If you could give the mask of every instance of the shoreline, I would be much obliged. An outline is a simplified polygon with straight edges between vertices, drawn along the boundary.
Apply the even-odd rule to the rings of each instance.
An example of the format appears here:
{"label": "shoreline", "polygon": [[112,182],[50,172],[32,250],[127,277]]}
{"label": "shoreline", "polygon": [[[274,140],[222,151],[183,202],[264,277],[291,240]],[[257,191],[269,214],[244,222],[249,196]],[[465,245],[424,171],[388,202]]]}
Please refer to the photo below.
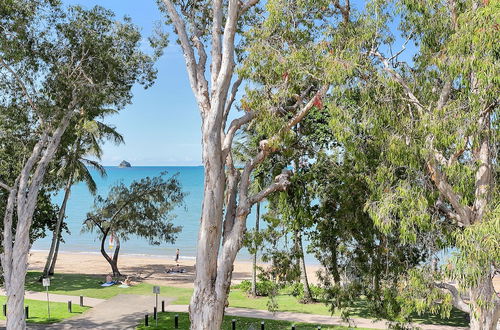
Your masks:
{"label": "shoreline", "polygon": [[[119,256],[118,262],[118,266],[122,275],[129,275],[139,282],[144,282],[156,285],[175,286],[179,287],[192,288],[194,284],[195,262],[195,258],[188,256],[180,256],[179,267],[184,268],[186,273],[166,273],[167,269],[176,267],[174,256],[160,256],[123,254]],[[110,265],[99,252],[77,252],[59,251],[55,273],[83,274],[100,276],[104,277],[111,272]],[[246,279],[251,279],[252,267],[252,262],[239,260],[237,259],[234,264],[234,269],[232,279],[232,284],[236,284]],[[28,271],[42,271],[44,267],[48,251],[30,250],[28,262]],[[318,284],[316,273],[322,267],[318,265],[306,265],[308,278],[311,284]],[[259,261],[256,265],[266,268],[270,265]]]}

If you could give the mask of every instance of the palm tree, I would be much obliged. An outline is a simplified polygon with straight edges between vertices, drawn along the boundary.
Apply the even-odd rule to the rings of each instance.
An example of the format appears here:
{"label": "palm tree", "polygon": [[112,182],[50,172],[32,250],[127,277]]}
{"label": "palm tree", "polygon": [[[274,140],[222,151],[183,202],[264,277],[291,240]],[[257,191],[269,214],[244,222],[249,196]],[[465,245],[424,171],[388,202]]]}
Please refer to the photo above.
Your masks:
{"label": "palm tree", "polygon": [[[64,197],[60,209],[49,252],[42,276],[45,277],[54,273],[61,237],[61,230],[64,220],[67,203],[70,196],[72,185],[78,182],[85,182],[90,192],[94,195],[97,190],[96,184],[89,169],[93,168],[102,176],[106,175],[105,169],[99,162],[102,156],[101,144],[106,141],[111,141],[118,145],[124,142],[123,137],[116,131],[114,127],[107,125],[95,119],[90,120],[82,117],[74,132],[68,132],[73,135],[74,142],[69,144],[67,148],[64,150],[57,167],[57,176],[65,178]],[[99,117],[114,113],[114,110],[108,110]]]}

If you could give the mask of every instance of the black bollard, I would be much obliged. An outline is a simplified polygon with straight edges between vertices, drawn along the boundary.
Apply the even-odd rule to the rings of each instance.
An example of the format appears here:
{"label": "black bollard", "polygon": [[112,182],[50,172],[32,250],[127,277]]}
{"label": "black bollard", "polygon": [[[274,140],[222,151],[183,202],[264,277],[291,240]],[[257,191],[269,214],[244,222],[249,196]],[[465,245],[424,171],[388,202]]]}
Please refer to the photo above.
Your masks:
{"label": "black bollard", "polygon": [[174,328],[177,329],[178,329],[178,317],[177,313],[174,317]]}
{"label": "black bollard", "polygon": [[296,329],[295,325],[292,325],[291,330],[296,330]]}
{"label": "black bollard", "polygon": [[68,312],[71,313],[72,313],[72,301],[68,301]]}
{"label": "black bollard", "polygon": [[263,321],[261,321],[261,330],[265,330],[265,322]]}
{"label": "black bollard", "polygon": [[3,313],[4,317],[6,317],[7,309],[7,305],[5,304],[3,304]]}
{"label": "black bollard", "polygon": [[236,320],[234,319],[232,319],[232,330],[236,330]]}
{"label": "black bollard", "polygon": [[162,309],[160,310],[163,312],[165,312],[165,302],[163,299],[161,306]]}
{"label": "black bollard", "polygon": [[25,319],[28,319],[29,317],[29,306],[25,306]]}
{"label": "black bollard", "polygon": [[84,306],[83,297],[84,296],[80,296],[80,306],[83,307]]}
{"label": "black bollard", "polygon": [[145,326],[149,326],[149,319],[148,314],[145,314]]}
{"label": "black bollard", "polygon": [[154,307],[153,310],[153,319],[156,320],[157,318],[157,307]]}

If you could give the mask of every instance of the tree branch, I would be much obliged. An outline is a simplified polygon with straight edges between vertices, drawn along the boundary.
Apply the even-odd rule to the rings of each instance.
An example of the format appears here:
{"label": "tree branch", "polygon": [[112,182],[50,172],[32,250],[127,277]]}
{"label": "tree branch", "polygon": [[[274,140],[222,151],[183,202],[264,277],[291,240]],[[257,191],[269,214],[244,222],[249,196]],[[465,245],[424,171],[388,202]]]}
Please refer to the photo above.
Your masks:
{"label": "tree branch", "polygon": [[232,68],[234,65],[234,42],[236,31],[238,16],[239,16],[238,11],[239,7],[238,4],[238,0],[229,0],[226,23],[224,29],[224,33],[223,37],[220,69],[217,75],[216,84],[211,87],[222,93],[232,76]]}
{"label": "tree branch", "polygon": [[200,95],[198,88],[197,71],[197,66],[194,51],[189,41],[189,39],[184,22],[178,13],[172,0],[162,0],[166,7],[169,15],[173,23],[181,44],[181,46],[186,64],[187,69],[191,87],[198,100]]}
{"label": "tree branch", "polygon": [[448,81],[446,81],[442,89],[437,105],[437,110],[441,110],[446,104],[448,101],[451,94],[452,87],[452,83],[449,79]]}
{"label": "tree branch", "polygon": [[454,192],[452,188],[436,165],[435,161],[429,160],[426,164],[432,180],[439,191],[446,199],[452,206],[457,215],[456,219],[458,223],[466,226],[470,225],[471,213],[467,206],[463,206],[460,202],[460,197]]}
{"label": "tree branch", "polygon": [[0,57],[0,65],[1,65],[11,73],[20,87],[23,93],[27,99],[30,105],[33,109],[38,115],[41,124],[43,127],[45,123],[43,119],[39,113],[39,110],[35,103],[29,94],[25,85],[22,81],[18,74]]}
{"label": "tree branch", "polygon": [[253,112],[247,112],[246,114],[241,117],[234,119],[231,123],[227,133],[225,136],[223,143],[222,152],[222,157],[224,160],[227,156],[230,149],[231,148],[234,136],[238,129],[242,127],[244,125],[249,122],[254,118],[256,114]]}
{"label": "tree branch", "polygon": [[213,14],[212,37],[212,43],[211,56],[212,60],[211,71],[211,87],[215,86],[217,78],[218,77],[221,65],[222,53],[222,25],[223,15],[222,0],[214,0],[213,5]]}
{"label": "tree branch", "polygon": [[13,189],[12,188],[6,184],[0,181],[0,187],[4,189],[9,192]]}
{"label": "tree branch", "polygon": [[242,78],[240,76],[234,83],[232,87],[230,97],[227,99],[224,110],[222,125],[224,126],[222,128],[224,131],[227,120],[229,114],[233,103],[234,103],[239,87],[240,86],[242,82]]}
{"label": "tree branch", "polygon": [[446,205],[444,203],[441,199],[438,199],[435,206],[440,211],[444,214],[450,219],[454,220],[457,224],[460,227],[464,227],[464,223],[461,220],[457,213],[454,212]]}
{"label": "tree branch", "polygon": [[335,0],[333,3],[335,7],[339,10],[340,10],[341,14],[342,14],[344,23],[348,23],[349,22],[350,10],[350,1],[348,0],[345,1],[345,5],[344,6],[340,5],[340,4],[339,0]]}
{"label": "tree branch", "polygon": [[259,1],[260,0],[249,0],[247,1],[241,5],[240,15],[244,14],[244,13],[252,7],[256,5]]}
{"label": "tree branch", "polygon": [[471,310],[468,304],[466,304],[460,296],[460,295],[456,287],[450,284],[442,282],[437,282],[439,283],[435,283],[436,287],[446,290],[452,295],[452,302],[453,306],[462,311],[466,313],[471,313]]}
{"label": "tree branch", "polygon": [[284,191],[290,183],[289,179],[290,175],[290,171],[285,169],[280,175],[276,176],[274,182],[254,195],[249,198],[250,206],[262,200],[272,193],[278,191]]}
{"label": "tree branch", "polygon": [[389,60],[382,55],[379,51],[375,50],[370,50],[370,54],[375,56],[382,62],[385,71],[389,73],[393,78],[395,80],[401,85],[410,99],[411,103],[415,105],[419,111],[423,111],[424,107],[418,99],[413,93],[411,89],[401,75],[394,70],[389,64]]}
{"label": "tree branch", "polygon": [[247,162],[242,173],[240,185],[240,205],[246,201],[251,173],[256,166],[264,161],[264,159],[275,149],[271,146],[280,138],[280,135],[289,130],[302,120],[313,107],[316,104],[317,100],[323,98],[328,91],[329,85],[323,85],[320,89],[302,109],[296,113],[282,129],[275,135],[268,140],[262,140],[260,143],[260,151],[255,157]]}

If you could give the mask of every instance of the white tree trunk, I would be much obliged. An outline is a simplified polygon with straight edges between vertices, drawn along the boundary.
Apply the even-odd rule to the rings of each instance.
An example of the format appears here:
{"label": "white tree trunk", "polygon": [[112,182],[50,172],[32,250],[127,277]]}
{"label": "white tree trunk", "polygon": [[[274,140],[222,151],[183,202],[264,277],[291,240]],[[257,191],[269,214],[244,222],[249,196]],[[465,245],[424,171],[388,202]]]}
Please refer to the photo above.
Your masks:
{"label": "white tree trunk", "polygon": [[[24,288],[28,256],[30,245],[29,235],[39,191],[48,165],[53,158],[60,143],[61,138],[68,126],[71,118],[74,114],[73,108],[75,104],[74,99],[59,124],[52,133],[46,131],[41,135],[40,139],[34,147],[32,153],[25,163],[21,172],[16,180],[15,187],[10,192],[4,219],[4,239],[3,243],[4,251],[2,255],[2,265],[4,272],[5,285],[7,296],[7,330],[18,330],[26,328],[24,316]],[[14,196],[17,212],[17,224],[14,238],[12,234],[12,209],[14,204],[12,198]]]}
{"label": "white tree trunk", "polygon": [[470,290],[469,294],[470,296],[470,326],[471,330],[496,330],[500,316],[500,300],[496,295],[491,278],[490,276],[487,276],[480,281],[478,286]]}
{"label": "white tree trunk", "polygon": [[[274,191],[285,189],[289,182],[287,173],[278,176],[275,182],[254,196],[247,195],[253,169],[266,158],[271,151],[267,141],[262,141],[261,150],[255,158],[248,161],[241,175],[232,162],[231,147],[235,132],[243,125],[250,122],[254,118],[254,114],[250,112],[232,122],[225,133],[226,120],[241,80],[236,81],[228,98],[229,89],[234,73],[234,43],[238,19],[241,14],[257,3],[259,0],[248,0],[244,2],[236,0],[227,0],[227,7],[223,5],[223,0],[214,0],[212,5],[211,52],[211,84],[205,78],[207,55],[203,44],[202,35],[192,17],[180,15],[173,0],[162,0],[175,28],[185,60],[190,84],[198,104],[202,119],[202,150],[204,170],[204,191],[197,248],[194,290],[189,309],[192,330],[220,329],[231,281],[234,260],[242,244],[248,214],[252,205],[261,200]],[[282,130],[288,130],[304,117],[314,104],[312,100],[295,115]],[[327,91],[327,86],[323,86],[315,97],[322,97]],[[225,13],[226,19],[222,20]]]}

